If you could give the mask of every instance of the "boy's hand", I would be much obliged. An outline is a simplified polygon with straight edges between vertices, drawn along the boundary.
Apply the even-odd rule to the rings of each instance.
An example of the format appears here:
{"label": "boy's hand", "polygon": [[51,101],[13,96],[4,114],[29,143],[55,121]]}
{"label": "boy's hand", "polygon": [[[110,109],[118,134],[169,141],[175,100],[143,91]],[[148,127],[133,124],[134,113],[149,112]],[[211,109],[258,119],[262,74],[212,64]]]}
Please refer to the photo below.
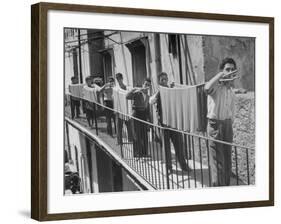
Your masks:
{"label": "boy's hand", "polygon": [[224,72],[222,76],[224,78],[232,78],[233,75],[239,71],[237,70],[233,70],[235,71],[231,71],[226,73]]}
{"label": "boy's hand", "polygon": [[142,88],[138,87],[137,87],[135,92],[140,92],[144,90],[144,88],[140,87]]}

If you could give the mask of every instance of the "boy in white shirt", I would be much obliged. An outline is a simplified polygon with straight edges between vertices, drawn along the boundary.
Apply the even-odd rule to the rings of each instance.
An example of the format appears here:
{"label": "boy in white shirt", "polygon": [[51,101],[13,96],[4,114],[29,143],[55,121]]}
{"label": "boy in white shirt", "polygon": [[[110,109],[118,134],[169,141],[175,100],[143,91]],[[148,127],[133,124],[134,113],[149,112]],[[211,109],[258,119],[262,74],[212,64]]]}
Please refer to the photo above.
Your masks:
{"label": "boy in white shirt", "polygon": [[[208,95],[208,114],[207,112],[208,124],[207,131],[210,138],[231,143],[233,140],[233,130],[232,126],[234,115],[235,95],[232,89],[233,85],[233,81],[237,78],[236,74],[237,70],[236,63],[232,58],[226,58],[221,62],[220,67],[221,71],[205,84],[205,90]],[[215,141],[209,142],[210,148],[210,160],[211,186],[230,186],[230,179],[232,171],[232,149],[231,145],[219,143]]]}

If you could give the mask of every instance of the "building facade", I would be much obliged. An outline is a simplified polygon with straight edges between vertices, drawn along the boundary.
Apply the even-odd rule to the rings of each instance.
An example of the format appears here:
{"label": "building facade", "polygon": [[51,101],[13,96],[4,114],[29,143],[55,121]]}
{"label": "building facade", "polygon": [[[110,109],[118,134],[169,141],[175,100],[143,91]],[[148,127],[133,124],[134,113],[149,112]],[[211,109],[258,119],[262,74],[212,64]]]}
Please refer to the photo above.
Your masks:
{"label": "building facade", "polygon": [[97,77],[101,77],[105,83],[108,77],[120,72],[124,75],[124,82],[130,86],[140,86],[145,78],[151,78],[153,84],[152,91],[157,90],[157,74],[163,71],[168,74],[170,82],[191,85],[200,84],[206,82],[219,71],[219,64],[222,59],[226,57],[232,57],[236,61],[241,79],[236,81],[235,86],[250,91],[254,91],[254,79],[255,71],[254,67],[255,39],[248,37],[235,37],[213,36],[191,35],[136,32],[114,31],[86,30],[80,30],[80,45],[78,38],[78,29],[65,29],[65,79],[66,86],[72,76],[82,76],[82,82],[84,82],[85,77],[91,75]]}

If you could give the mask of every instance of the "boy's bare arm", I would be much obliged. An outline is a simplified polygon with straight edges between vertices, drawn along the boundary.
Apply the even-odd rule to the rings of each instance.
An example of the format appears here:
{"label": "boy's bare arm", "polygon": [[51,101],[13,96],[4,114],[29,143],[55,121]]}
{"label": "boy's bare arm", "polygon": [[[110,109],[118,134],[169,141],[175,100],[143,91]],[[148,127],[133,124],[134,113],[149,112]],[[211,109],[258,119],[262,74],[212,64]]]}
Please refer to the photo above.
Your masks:
{"label": "boy's bare arm", "polygon": [[128,92],[126,96],[126,100],[127,99],[131,100],[132,99],[134,94],[137,90],[137,88],[134,88]]}
{"label": "boy's bare arm", "polygon": [[222,72],[220,72],[216,75],[210,80],[206,83],[204,88],[207,94],[210,94],[215,86],[216,86],[221,78],[226,78],[233,74],[237,73],[237,70],[229,72],[228,73]]}
{"label": "boy's bare arm", "polygon": [[204,88],[207,94],[209,94],[212,90],[218,83],[219,79],[223,77],[225,74],[222,72],[220,72],[216,75],[210,80],[206,83]]}
{"label": "boy's bare arm", "polygon": [[155,104],[157,101],[158,96],[159,98],[160,91],[157,91],[155,94],[150,97],[149,102],[151,104]]}

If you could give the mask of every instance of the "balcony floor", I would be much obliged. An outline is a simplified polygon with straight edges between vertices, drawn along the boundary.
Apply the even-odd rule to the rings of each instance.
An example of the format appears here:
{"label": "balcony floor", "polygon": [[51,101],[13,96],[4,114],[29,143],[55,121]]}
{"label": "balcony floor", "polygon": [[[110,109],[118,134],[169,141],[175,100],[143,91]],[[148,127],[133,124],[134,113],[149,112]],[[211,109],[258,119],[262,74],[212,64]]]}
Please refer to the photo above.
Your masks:
{"label": "balcony floor", "polygon": [[[164,154],[161,147],[155,142],[149,141],[148,156],[146,157],[139,157],[137,158],[133,156],[133,144],[129,142],[124,138],[122,147],[117,144],[117,137],[113,130],[113,136],[107,134],[105,117],[103,116],[98,118],[98,137],[120,156],[120,160],[124,161],[146,181],[156,189],[167,189],[169,183],[169,189],[181,189],[209,187],[209,170],[206,164],[202,163],[202,168],[200,162],[192,159],[187,160],[189,171],[183,172],[176,161],[174,149],[171,146],[172,158],[172,163],[173,171],[167,176]],[[89,127],[85,116],[83,113],[79,118],[75,118],[76,122],[85,127],[94,135],[96,135],[96,129]],[[231,176],[231,185],[237,185],[235,176]],[[66,117],[70,117],[70,111],[69,107],[66,107],[65,112]],[[244,185],[246,184],[239,179],[239,185]],[[123,136],[128,136],[125,132]],[[122,131],[126,132],[124,127]],[[114,131],[114,124],[113,129]]]}

